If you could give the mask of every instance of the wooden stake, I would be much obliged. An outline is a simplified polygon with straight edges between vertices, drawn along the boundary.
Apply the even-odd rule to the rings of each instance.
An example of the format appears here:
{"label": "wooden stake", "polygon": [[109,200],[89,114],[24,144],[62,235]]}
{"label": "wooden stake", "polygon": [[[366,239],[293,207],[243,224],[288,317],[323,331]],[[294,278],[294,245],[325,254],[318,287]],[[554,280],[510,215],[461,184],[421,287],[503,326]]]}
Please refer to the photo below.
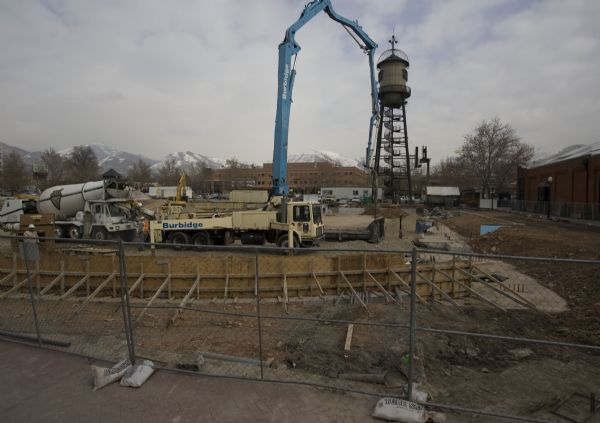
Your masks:
{"label": "wooden stake", "polygon": [[287,305],[289,301],[288,294],[287,280],[287,276],[284,272],[283,279],[283,300],[284,308],[287,314]]}
{"label": "wooden stake", "polygon": [[60,279],[60,292],[62,296],[64,294],[65,284],[65,265],[64,260],[61,260],[60,264],[61,266],[61,273],[62,277]]}
{"label": "wooden stake", "polygon": [[13,285],[17,283],[18,261],[18,255],[15,253],[13,253]]}
{"label": "wooden stake", "polygon": [[353,324],[349,324],[347,329],[347,333],[345,343],[344,350],[346,351],[350,351],[352,338],[354,326]]}
{"label": "wooden stake", "polygon": [[229,273],[228,258],[225,258],[225,273],[226,271],[225,280],[224,293],[223,304],[225,304],[227,299],[229,283]]}
{"label": "wooden stake", "polygon": [[[143,262],[139,263],[141,264],[140,274],[138,278],[134,283],[129,289],[129,294],[131,295],[135,290],[135,289],[143,283],[144,275],[143,266]],[[143,294],[144,293],[140,292],[140,297],[143,298]]]}

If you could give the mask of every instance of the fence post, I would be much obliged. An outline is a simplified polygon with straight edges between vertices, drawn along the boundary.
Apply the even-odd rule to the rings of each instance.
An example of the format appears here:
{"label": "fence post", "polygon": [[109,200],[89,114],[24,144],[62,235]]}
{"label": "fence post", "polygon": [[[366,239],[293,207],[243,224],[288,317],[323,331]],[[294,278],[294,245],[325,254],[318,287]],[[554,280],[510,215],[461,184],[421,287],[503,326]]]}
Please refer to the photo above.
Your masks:
{"label": "fence post", "polygon": [[131,314],[130,301],[127,283],[127,278],[125,261],[126,257],[124,251],[122,239],[119,239],[119,266],[120,280],[121,302],[121,306],[123,314],[123,319],[128,349],[129,359],[132,364],[135,364],[135,355]]}
{"label": "fence post", "polygon": [[412,250],[411,269],[411,296],[410,301],[411,305],[410,316],[409,341],[409,351],[408,376],[407,399],[410,401],[412,397],[413,379],[414,361],[416,337],[416,289],[417,267],[417,252],[416,247],[413,246]]}
{"label": "fence post", "polygon": [[261,297],[260,298],[259,276],[259,269],[258,250],[259,249],[255,248],[255,264],[254,268],[255,272],[255,291],[257,311],[257,318],[258,338],[259,350],[260,372],[260,376],[261,380],[264,379],[263,358],[262,332],[261,321],[260,303]]}
{"label": "fence post", "polygon": [[[40,332],[36,306],[33,288],[29,266],[28,250],[28,246],[23,238],[21,242],[25,267],[27,275],[28,285],[29,294],[32,307],[32,311],[38,343],[39,347],[42,347],[41,333]],[[39,251],[38,253],[38,261],[39,259]],[[34,245],[37,247],[37,244]],[[18,238],[17,243],[18,245]]]}

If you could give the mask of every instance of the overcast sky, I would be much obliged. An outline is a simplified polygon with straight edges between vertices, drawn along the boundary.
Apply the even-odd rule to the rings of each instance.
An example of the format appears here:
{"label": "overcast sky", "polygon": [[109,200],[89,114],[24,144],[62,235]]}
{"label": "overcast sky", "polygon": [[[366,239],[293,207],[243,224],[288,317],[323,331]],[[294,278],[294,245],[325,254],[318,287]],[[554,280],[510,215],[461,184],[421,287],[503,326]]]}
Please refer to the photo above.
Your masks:
{"label": "overcast sky", "polygon": [[[0,0],[0,141],[29,150],[60,149],[80,144],[99,143],[157,159],[171,152],[189,150],[212,157],[235,157],[248,162],[270,161],[272,157],[277,78],[277,48],[287,27],[298,18],[307,0],[183,0],[173,1]],[[587,144],[599,141],[600,117],[600,0],[500,1],[332,0],[337,13],[358,21],[379,46],[377,56],[390,46],[386,43],[394,29],[400,46],[410,58],[409,81],[413,94],[406,108],[410,145],[427,145],[434,161],[452,154],[479,121],[495,116],[512,125],[524,140],[549,153],[575,143]],[[289,140],[289,154],[328,150],[356,159],[365,154],[370,113],[370,90],[367,57],[344,30],[322,13],[298,32],[297,40],[303,48],[298,55]]]}

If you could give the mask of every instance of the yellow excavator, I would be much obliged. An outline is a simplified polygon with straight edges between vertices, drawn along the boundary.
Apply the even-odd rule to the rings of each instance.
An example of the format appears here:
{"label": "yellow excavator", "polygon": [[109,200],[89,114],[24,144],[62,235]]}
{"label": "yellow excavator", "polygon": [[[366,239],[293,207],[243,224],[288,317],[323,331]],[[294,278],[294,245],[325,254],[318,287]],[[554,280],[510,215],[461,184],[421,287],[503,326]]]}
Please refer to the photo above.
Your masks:
{"label": "yellow excavator", "polygon": [[187,200],[186,188],[187,180],[186,175],[184,172],[180,177],[177,187],[176,192],[175,202],[178,203],[182,203],[184,206],[188,199]]}

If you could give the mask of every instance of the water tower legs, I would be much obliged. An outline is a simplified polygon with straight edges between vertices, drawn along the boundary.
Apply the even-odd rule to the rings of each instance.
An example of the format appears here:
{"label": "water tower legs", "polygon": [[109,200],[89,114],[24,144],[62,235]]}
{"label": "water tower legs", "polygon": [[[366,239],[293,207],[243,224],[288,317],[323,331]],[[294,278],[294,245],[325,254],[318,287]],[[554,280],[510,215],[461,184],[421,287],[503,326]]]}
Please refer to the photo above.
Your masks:
{"label": "water tower legs", "polygon": [[384,192],[384,197],[398,203],[402,196],[406,196],[412,201],[411,161],[415,159],[409,152],[405,106],[405,102],[398,107],[387,107],[381,106],[381,116],[377,130],[377,139],[375,155],[375,171],[383,182]]}

